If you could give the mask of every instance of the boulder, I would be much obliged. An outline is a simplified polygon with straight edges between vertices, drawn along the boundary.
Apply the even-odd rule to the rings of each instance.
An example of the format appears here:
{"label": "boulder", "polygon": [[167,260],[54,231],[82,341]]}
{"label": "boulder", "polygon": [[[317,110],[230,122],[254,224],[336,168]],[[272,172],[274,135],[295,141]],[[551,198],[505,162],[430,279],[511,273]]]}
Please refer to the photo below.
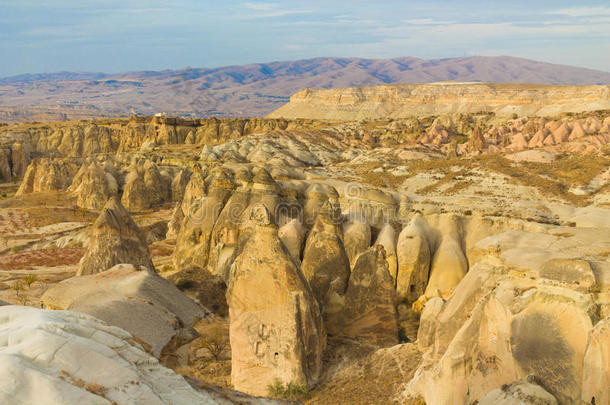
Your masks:
{"label": "boulder", "polygon": [[255,231],[234,264],[227,293],[230,318],[230,340],[232,352],[231,382],[236,389],[256,395],[266,395],[268,386],[278,380],[285,383],[305,384],[310,387],[315,384],[320,374],[322,362],[322,353],[327,343],[321,316],[315,298],[302,274],[279,239],[277,226],[272,223],[270,213],[263,205],[251,212],[251,220],[256,223]]}
{"label": "boulder", "polygon": [[375,245],[359,256],[349,279],[349,283],[345,296],[345,303],[341,319],[341,334],[367,343],[379,346],[390,346],[398,343],[398,320],[396,296],[392,278],[389,272],[384,248],[380,245]]}
{"label": "boulder", "polygon": [[155,271],[144,236],[138,227],[117,197],[111,197],[105,205],[93,226],[86,252],[79,264],[77,275],[87,275],[99,273],[107,270],[117,264],[126,263],[146,267],[151,273]]}
{"label": "boulder", "polygon": [[589,291],[596,283],[595,276],[591,267],[587,261],[575,259],[551,259],[542,264],[538,275],[542,278],[556,281],[560,283],[571,284],[574,288]]}
{"label": "boulder", "polygon": [[493,390],[477,403],[479,405],[558,405],[557,399],[536,382],[536,378],[529,375],[527,379],[514,382],[503,386],[499,389]]}
{"label": "boulder", "polygon": [[109,325],[86,314],[68,311],[53,311],[17,306],[4,306],[0,311],[0,404],[46,404],[63,405],[84,404],[99,405],[118,404],[165,405],[222,404],[233,403],[223,398],[218,398],[214,392],[194,389],[179,375],[161,365],[158,360],[150,355],[123,329]]}
{"label": "boulder", "polygon": [[402,230],[398,237],[397,248],[398,273],[396,279],[396,290],[399,297],[410,302],[415,302],[418,298],[424,294],[428,281],[431,257],[426,225],[425,220],[421,214],[416,214],[409,224]]}
{"label": "boulder", "polygon": [[76,311],[86,313],[106,322],[111,325],[123,328],[148,345],[156,357],[161,357],[164,352],[170,352],[194,339],[197,335],[193,328],[194,324],[205,316],[206,312],[170,282],[144,268],[126,264],[119,264],[102,273],[67,279],[49,288],[40,299],[46,308]]}

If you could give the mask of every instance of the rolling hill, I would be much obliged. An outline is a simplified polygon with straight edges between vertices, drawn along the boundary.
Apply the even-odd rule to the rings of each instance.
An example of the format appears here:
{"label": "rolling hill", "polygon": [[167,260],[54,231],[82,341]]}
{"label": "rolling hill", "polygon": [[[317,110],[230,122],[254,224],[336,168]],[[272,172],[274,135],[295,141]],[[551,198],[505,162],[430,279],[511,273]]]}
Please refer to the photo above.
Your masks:
{"label": "rolling hill", "polygon": [[519,58],[503,56],[499,57],[470,57],[426,60],[410,57],[388,59],[320,58],[287,62],[277,62],[215,68],[191,68],[179,70],[147,71],[117,74],[70,72],[22,75],[0,79],[0,122],[77,119],[105,116],[124,116],[133,113],[149,115],[162,112],[172,115],[195,117],[222,116],[264,116],[288,102],[291,95],[303,88],[316,88],[320,89],[369,86],[399,83],[425,83],[442,81],[553,84],[610,84],[610,73],[575,67],[545,63]]}

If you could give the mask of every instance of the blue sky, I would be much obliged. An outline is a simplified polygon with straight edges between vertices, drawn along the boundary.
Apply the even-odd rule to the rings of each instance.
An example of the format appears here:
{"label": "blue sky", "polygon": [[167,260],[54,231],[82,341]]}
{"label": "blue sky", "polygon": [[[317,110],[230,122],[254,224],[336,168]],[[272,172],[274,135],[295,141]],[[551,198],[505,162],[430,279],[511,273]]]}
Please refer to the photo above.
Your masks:
{"label": "blue sky", "polygon": [[383,58],[407,56],[438,58],[478,55],[509,55],[610,71],[610,0],[550,1],[523,0],[499,1],[349,0],[270,1],[196,0],[0,0],[0,76],[65,70],[114,72],[219,66],[329,56]]}

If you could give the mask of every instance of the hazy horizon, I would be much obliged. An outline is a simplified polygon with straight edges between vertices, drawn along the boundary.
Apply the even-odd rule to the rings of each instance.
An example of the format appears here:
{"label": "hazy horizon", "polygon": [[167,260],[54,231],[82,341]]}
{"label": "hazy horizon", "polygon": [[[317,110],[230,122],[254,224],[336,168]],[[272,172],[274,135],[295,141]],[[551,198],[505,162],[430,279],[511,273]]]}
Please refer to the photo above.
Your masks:
{"label": "hazy horizon", "polygon": [[328,57],[389,58],[411,56],[423,59],[441,59],[470,56],[515,56],[543,62],[610,71],[610,7],[607,1],[593,0],[581,1],[576,7],[569,1],[546,1],[530,2],[518,0],[509,4],[478,1],[413,1],[408,4],[397,0],[387,0],[374,3],[359,1],[311,1],[304,4],[294,1],[227,1],[219,4],[211,1],[177,0],[169,4],[160,0],[96,1],[88,0],[75,4],[67,0],[53,0],[42,4],[32,0],[24,0],[18,3],[0,0],[3,11],[0,21],[0,52],[3,56],[0,77],[31,73],[48,73],[64,71],[118,73],[135,71],[227,66]]}

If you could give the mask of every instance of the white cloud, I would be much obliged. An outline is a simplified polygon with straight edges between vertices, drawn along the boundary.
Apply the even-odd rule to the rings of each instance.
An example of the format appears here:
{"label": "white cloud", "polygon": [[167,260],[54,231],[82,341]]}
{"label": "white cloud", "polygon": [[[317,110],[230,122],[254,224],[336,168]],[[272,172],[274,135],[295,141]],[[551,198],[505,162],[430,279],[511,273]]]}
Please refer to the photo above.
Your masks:
{"label": "white cloud", "polygon": [[567,8],[555,10],[547,12],[547,14],[563,15],[571,17],[604,16],[610,16],[610,7],[580,7],[578,8]]}
{"label": "white cloud", "polygon": [[242,3],[242,7],[248,10],[246,16],[245,14],[239,18],[244,19],[274,18],[298,14],[309,14],[314,12],[313,10],[305,9],[296,9],[282,8],[278,7],[279,3],[251,2]]}
{"label": "white cloud", "polygon": [[424,19],[411,19],[403,20],[403,22],[407,24],[418,25],[443,25],[456,23],[453,21],[443,21],[426,18],[422,18]]}

